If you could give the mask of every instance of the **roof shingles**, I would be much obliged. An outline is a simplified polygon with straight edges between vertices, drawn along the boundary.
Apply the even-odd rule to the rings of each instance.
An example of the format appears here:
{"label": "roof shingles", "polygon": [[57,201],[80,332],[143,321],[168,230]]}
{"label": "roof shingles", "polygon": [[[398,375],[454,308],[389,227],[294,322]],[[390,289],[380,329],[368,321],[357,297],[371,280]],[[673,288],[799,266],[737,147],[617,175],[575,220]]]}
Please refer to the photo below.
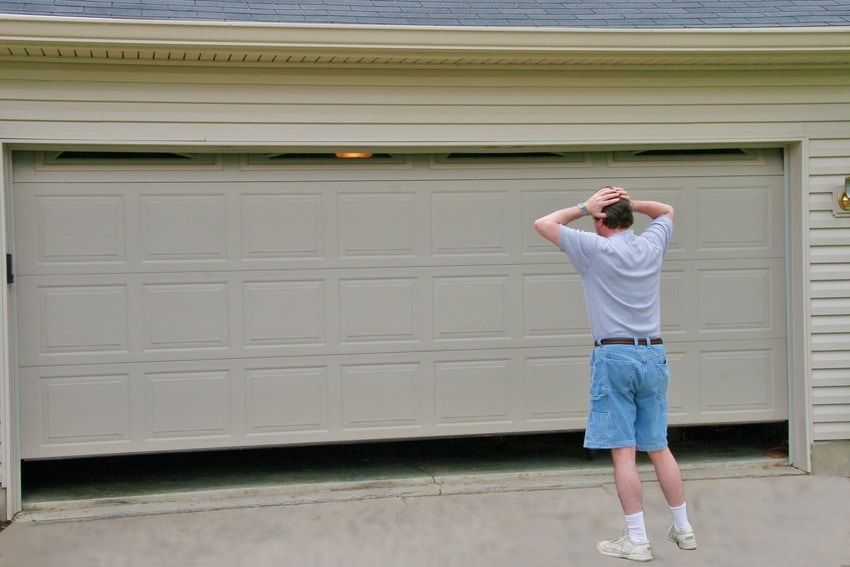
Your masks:
{"label": "roof shingles", "polygon": [[165,20],[185,20],[302,23],[451,26],[610,28],[726,28],[749,27],[847,26],[850,22],[850,0],[763,0],[759,1],[729,0],[614,0],[608,1],[564,0],[559,2],[548,0],[286,0],[251,0],[244,2],[228,0],[0,0],[0,14],[63,16]]}

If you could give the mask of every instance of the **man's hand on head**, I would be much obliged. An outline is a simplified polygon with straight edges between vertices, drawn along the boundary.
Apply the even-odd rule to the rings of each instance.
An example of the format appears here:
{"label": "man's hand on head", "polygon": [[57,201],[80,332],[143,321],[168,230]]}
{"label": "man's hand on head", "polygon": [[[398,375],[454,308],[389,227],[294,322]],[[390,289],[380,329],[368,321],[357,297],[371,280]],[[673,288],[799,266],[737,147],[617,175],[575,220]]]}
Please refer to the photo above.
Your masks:
{"label": "man's hand on head", "polygon": [[591,196],[585,203],[589,214],[596,218],[604,218],[608,215],[602,211],[605,207],[620,201],[620,200],[629,198],[628,194],[624,189],[617,187],[604,187]]}
{"label": "man's hand on head", "polygon": [[631,201],[631,198],[627,191],[623,188],[615,186],[611,186],[610,188],[615,190],[619,193],[620,199],[620,200]]}

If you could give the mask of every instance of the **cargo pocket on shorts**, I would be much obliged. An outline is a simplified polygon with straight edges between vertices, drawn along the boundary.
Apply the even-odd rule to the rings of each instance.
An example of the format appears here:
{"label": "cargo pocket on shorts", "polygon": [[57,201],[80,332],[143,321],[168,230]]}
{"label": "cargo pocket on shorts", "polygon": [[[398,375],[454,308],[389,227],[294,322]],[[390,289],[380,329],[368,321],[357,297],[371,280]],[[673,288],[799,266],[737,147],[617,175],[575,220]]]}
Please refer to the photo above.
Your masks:
{"label": "cargo pocket on shorts", "polygon": [[610,428],[610,417],[609,394],[607,389],[601,387],[592,389],[590,395],[590,408],[586,433],[586,445],[605,444],[610,438],[611,433]]}

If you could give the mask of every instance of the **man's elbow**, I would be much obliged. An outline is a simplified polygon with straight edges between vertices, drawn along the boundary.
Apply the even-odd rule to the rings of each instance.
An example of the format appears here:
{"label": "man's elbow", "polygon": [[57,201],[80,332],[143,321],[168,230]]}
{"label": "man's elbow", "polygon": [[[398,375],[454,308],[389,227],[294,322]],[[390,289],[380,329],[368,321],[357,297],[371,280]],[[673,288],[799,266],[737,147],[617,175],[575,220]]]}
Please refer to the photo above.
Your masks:
{"label": "man's elbow", "polygon": [[667,209],[669,209],[663,213],[670,217],[671,220],[675,219],[674,218],[675,210],[673,206],[668,205]]}
{"label": "man's elbow", "polygon": [[546,219],[544,218],[540,218],[534,221],[534,227],[537,232],[542,236],[544,235],[545,231]]}
{"label": "man's elbow", "polygon": [[560,224],[559,224],[551,219],[544,217],[534,221],[534,226],[539,235],[545,239],[557,245],[558,243],[560,231]]}
{"label": "man's elbow", "polygon": [[534,222],[534,227],[538,234],[544,238],[551,239],[551,233],[559,231],[559,225],[550,219],[546,217],[542,217]]}

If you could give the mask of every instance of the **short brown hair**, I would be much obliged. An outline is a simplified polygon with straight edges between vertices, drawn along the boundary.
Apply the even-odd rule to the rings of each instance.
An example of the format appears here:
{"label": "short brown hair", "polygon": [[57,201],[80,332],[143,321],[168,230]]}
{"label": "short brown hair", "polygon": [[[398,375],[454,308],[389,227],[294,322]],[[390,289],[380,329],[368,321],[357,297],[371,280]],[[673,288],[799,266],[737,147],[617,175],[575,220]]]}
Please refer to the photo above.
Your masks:
{"label": "short brown hair", "polygon": [[621,200],[605,207],[601,210],[608,215],[602,219],[604,225],[611,229],[615,229],[619,228],[626,229],[631,227],[634,221],[633,211],[629,200]]}

